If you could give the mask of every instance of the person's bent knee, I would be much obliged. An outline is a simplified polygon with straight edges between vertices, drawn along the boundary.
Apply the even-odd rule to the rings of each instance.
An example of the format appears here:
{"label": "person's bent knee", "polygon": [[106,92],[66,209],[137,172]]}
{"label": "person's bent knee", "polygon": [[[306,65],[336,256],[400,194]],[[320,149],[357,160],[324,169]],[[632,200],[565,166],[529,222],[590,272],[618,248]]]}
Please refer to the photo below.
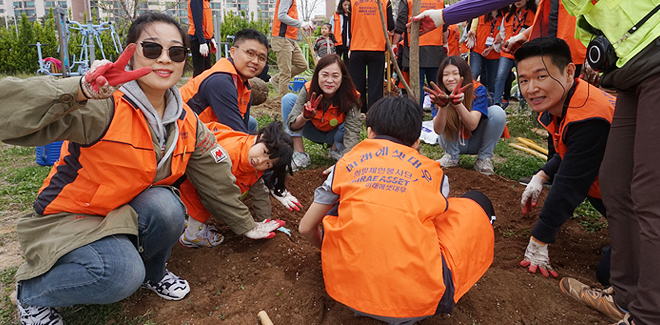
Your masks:
{"label": "person's bent knee", "polygon": [[494,208],[490,199],[484,194],[479,191],[473,190],[469,191],[462,195],[463,198],[468,198],[476,202],[484,211],[489,219],[489,222],[492,223],[494,219],[495,213]]}
{"label": "person's bent knee", "polygon": [[506,112],[498,105],[493,105],[488,108],[488,122],[490,123],[501,124],[505,124],[506,122]]}

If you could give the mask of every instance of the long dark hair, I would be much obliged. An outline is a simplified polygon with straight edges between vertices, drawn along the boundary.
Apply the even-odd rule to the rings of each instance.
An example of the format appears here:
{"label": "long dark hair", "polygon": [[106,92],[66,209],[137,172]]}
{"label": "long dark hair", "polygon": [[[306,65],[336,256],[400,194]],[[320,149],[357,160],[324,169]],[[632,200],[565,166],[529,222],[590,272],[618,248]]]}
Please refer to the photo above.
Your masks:
{"label": "long dark hair", "polygon": [[272,173],[270,177],[264,177],[267,187],[274,190],[277,195],[281,194],[284,189],[286,174],[292,175],[292,169],[291,164],[293,152],[293,143],[290,135],[284,129],[282,122],[278,121],[273,121],[257,133],[255,144],[260,143],[264,143],[268,151],[270,159],[276,160],[271,169]]}
{"label": "long dark hair", "polygon": [[342,0],[340,1],[339,2],[336,11],[336,13],[341,14],[348,14],[351,12],[345,12],[343,7],[343,3],[347,1],[349,2],[349,9],[350,7],[350,0]]}
{"label": "long dark hair", "polygon": [[[471,70],[466,61],[459,56],[451,56],[444,59],[440,65],[437,77],[439,88],[446,93],[450,93],[447,89],[442,81],[445,68],[450,65],[454,65],[458,68],[460,76],[463,77],[463,82],[455,87],[462,87],[473,82]],[[460,122],[458,114],[453,106],[450,105],[447,112],[444,135],[453,141],[454,132],[459,133]],[[463,105],[468,109],[466,110],[471,111],[471,106],[474,100],[474,83],[473,86],[467,88],[464,92],[464,96]],[[471,131],[463,126],[463,135],[467,138],[471,135]]]}
{"label": "long dark hair", "polygon": [[321,26],[322,29],[322,27],[327,25],[330,31],[329,36],[328,36],[333,43],[335,43],[337,42],[332,29],[332,25],[329,23],[323,23]]}
{"label": "long dark hair", "polygon": [[334,63],[338,64],[340,70],[342,74],[342,80],[339,87],[333,97],[333,102],[338,108],[339,113],[346,113],[354,106],[360,108],[362,103],[358,95],[354,84],[346,66],[339,56],[333,53],[323,56],[318,62],[314,71],[308,95],[311,96],[311,93],[315,93],[321,95],[323,92],[319,85],[318,79],[319,71]]}
{"label": "long dark hair", "polygon": [[485,22],[491,22],[492,19],[497,19],[498,16],[504,17],[505,13],[509,10],[509,6],[507,5],[497,10],[497,16],[493,17],[492,12],[492,11],[485,14]]}
{"label": "long dark hair", "polygon": [[[527,0],[525,7],[521,8],[521,10],[530,10],[534,13],[535,13],[537,8],[536,1],[534,0]],[[505,18],[507,22],[508,22],[518,9],[515,5],[515,4],[511,5],[510,4],[509,12],[507,13]]]}

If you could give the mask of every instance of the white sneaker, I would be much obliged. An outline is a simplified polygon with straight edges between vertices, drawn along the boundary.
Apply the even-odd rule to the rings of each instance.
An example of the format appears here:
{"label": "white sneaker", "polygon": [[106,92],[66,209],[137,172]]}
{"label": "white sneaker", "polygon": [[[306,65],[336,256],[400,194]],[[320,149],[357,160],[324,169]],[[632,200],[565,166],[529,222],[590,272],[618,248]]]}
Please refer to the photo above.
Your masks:
{"label": "white sneaker", "polygon": [[437,161],[441,163],[441,167],[444,168],[454,167],[459,166],[459,159],[457,158],[453,159],[450,155],[445,153],[441,159],[437,160]]}
{"label": "white sneaker", "polygon": [[477,171],[485,175],[491,175],[495,174],[493,165],[491,159],[487,158],[482,158],[484,159],[478,159],[475,161],[474,168]]}
{"label": "white sneaker", "polygon": [[292,156],[292,169],[294,172],[306,167],[310,165],[311,163],[310,155],[305,152],[294,152]]}
{"label": "white sneaker", "polygon": [[214,247],[220,245],[224,240],[224,236],[218,233],[216,227],[203,224],[201,228],[197,233],[195,238],[188,238],[185,230],[179,239],[179,243],[184,246],[189,248],[210,247]]}
{"label": "white sneaker", "polygon": [[60,313],[56,310],[54,308],[37,306],[32,306],[24,305],[17,301],[17,308],[21,325],[64,325],[63,319]]}
{"label": "white sneaker", "polygon": [[159,282],[155,284],[147,280],[142,286],[146,288],[155,292],[161,297],[167,300],[180,300],[184,298],[190,291],[190,287],[187,281],[179,277],[168,270],[165,270],[165,274],[163,278]]}

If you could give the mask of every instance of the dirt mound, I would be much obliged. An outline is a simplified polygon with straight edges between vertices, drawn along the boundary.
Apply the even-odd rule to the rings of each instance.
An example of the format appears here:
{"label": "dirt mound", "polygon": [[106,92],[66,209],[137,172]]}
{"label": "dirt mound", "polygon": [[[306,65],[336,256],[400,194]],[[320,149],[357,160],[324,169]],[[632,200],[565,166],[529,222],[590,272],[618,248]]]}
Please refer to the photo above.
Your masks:
{"label": "dirt mound", "polygon": [[[151,314],[158,324],[257,324],[257,312],[265,309],[275,324],[383,324],[370,318],[356,318],[348,308],[330,298],[325,292],[320,263],[321,253],[307,242],[296,230],[304,212],[289,212],[273,199],[273,217],[285,220],[292,231],[292,238],[281,232],[274,239],[255,241],[234,234],[223,224],[215,224],[226,236],[225,243],[212,249],[189,249],[178,245],[174,247],[168,268],[189,281],[193,289],[187,298],[177,302],[165,301],[149,291],[141,290],[124,302],[129,318]],[[515,182],[496,176],[485,176],[470,170],[453,168],[446,171],[450,181],[452,196],[458,196],[469,190],[480,190],[489,196],[493,202],[497,216],[495,227],[495,261],[483,277],[459,302],[451,315],[439,315],[426,319],[418,324],[607,324],[607,320],[601,315],[560,292],[557,279],[547,279],[527,272],[518,265],[529,239],[528,235],[538,216],[539,208],[527,219],[520,213],[519,200],[524,187]],[[549,248],[553,263],[561,276],[574,276],[592,285],[596,283],[594,270],[600,258],[600,249],[609,242],[606,229],[590,235],[573,220],[569,220],[558,236],[557,243]],[[299,171],[287,181],[287,186],[306,208],[312,204],[314,189],[323,182],[322,169]]]}
{"label": "dirt mound", "polygon": [[252,105],[259,105],[267,100],[269,91],[268,84],[261,79],[257,77],[250,79],[250,83],[252,91]]}

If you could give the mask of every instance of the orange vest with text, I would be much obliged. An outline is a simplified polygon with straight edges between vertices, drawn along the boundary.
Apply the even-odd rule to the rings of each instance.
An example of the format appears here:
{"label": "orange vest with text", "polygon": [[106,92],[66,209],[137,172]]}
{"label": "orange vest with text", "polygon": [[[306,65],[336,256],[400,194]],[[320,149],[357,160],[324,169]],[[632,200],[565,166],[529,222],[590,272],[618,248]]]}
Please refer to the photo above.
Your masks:
{"label": "orange vest with text", "polygon": [[[210,4],[210,0],[203,0],[203,31],[205,39],[209,39],[213,38],[214,34],[214,30],[212,14],[212,10]],[[190,7],[190,0],[188,3],[188,18],[189,24],[188,35],[195,35],[196,30],[193,21],[192,13]],[[200,44],[204,43],[200,39]]]}
{"label": "orange vest with text", "polygon": [[[520,33],[523,28],[528,28],[532,26],[534,21],[535,14],[532,10],[528,9],[524,9],[516,8],[516,11],[508,17],[508,21],[506,14],[504,19],[505,37],[503,40],[503,42],[516,35]],[[514,59],[513,53],[507,53],[503,51],[499,54],[502,56],[513,60]]]}
{"label": "orange vest with text", "polygon": [[119,90],[113,94],[114,110],[111,120],[101,138],[91,144],[83,145],[67,141],[63,142],[60,158],[54,165],[39,191],[34,207],[37,213],[45,215],[63,212],[104,216],[113,210],[129,202],[144,190],[153,185],[171,185],[185,173],[188,161],[195,149],[197,129],[197,116],[185,105],[181,116],[176,122],[179,129],[179,137],[171,157],[171,175],[155,183],[157,168],[156,154],[149,125],[140,108]]}
{"label": "orange vest with text", "polygon": [[[332,103],[329,108],[324,112],[323,109],[317,109],[315,114],[311,120],[315,127],[319,130],[324,132],[328,132],[336,128],[339,124],[343,123],[345,118],[345,114],[338,111],[339,108]],[[305,84],[306,89],[309,96],[311,97],[310,93],[310,89],[311,81]]]}
{"label": "orange vest with text", "polygon": [[[580,65],[584,63],[586,56],[586,47],[577,39],[575,37],[576,17],[572,16],[568,13],[563,5],[562,1],[559,1],[559,8],[558,12],[556,37],[560,38],[567,42],[570,48],[573,64]],[[551,0],[542,0],[539,2],[529,39],[531,39],[543,36],[548,36],[549,24],[549,18],[551,11]]]}
{"label": "orange vest with text", "polygon": [[[335,37],[335,46],[339,46],[343,45],[343,40],[341,31],[342,25],[341,20],[342,18],[340,17],[341,15],[335,12],[333,16],[334,24],[333,33]],[[344,19],[348,19],[345,16]]]}
{"label": "orange vest with text", "polygon": [[[222,58],[209,69],[206,70],[199,75],[189,80],[185,85],[180,88],[181,95],[184,102],[187,103],[197,95],[201,83],[207,78],[213,74],[218,73],[226,73],[232,76],[238,95],[238,106],[242,117],[245,117],[251,98],[251,89],[249,86],[249,80],[246,84],[238,74],[232,62],[226,58]],[[199,116],[200,120],[205,123],[212,122],[219,122],[212,108],[209,106],[201,111],[195,111]],[[217,90],[220,91],[231,91],[227,89]]]}
{"label": "orange vest with text", "polygon": [[447,56],[460,56],[461,52],[460,51],[460,44],[459,46],[460,38],[460,31],[458,25],[455,24],[448,26],[448,42],[447,40],[448,51]]}
{"label": "orange vest with text", "polygon": [[[552,136],[555,149],[562,159],[567,150],[563,138],[568,127],[571,123],[594,119],[601,119],[605,120],[611,124],[615,106],[616,99],[610,95],[580,79],[575,79],[577,83],[574,93],[570,100],[565,115],[557,126],[557,117],[553,116],[552,121],[549,125],[542,124],[540,114],[538,120],[548,131]],[[598,177],[592,185],[589,191],[589,196],[601,199]]]}
{"label": "orange vest with text", "polygon": [[[386,42],[383,34],[381,21],[378,8],[378,2],[375,0],[351,0],[351,32],[350,51],[378,51],[385,52]],[[387,11],[387,6],[391,3],[389,1],[382,1],[382,8],[384,15]]]}
{"label": "orange vest with text", "polygon": [[[443,46],[443,28],[439,27],[434,29],[431,31],[419,36],[419,46]],[[421,12],[432,9],[444,9],[444,0],[421,0]],[[407,0],[408,6],[408,16],[407,21],[411,21],[412,6],[412,0]],[[410,44],[410,35],[408,35],[408,44]],[[382,32],[382,26],[381,29]]]}
{"label": "orange vest with text", "polygon": [[359,143],[336,164],[332,184],[332,192],[340,196],[336,217],[330,214],[323,218],[322,267],[327,293],[334,299],[354,309],[366,313],[391,317],[412,317],[433,315],[445,291],[442,251],[439,247],[433,219],[447,210],[447,202],[440,191],[443,179],[443,173],[438,162],[428,159],[410,147],[383,139],[366,139]]}
{"label": "orange vest with text", "polygon": [[[227,153],[232,163],[232,174],[236,179],[235,184],[239,186],[241,193],[246,193],[255,182],[263,175],[263,171],[258,171],[251,166],[248,157],[248,152],[253,145],[256,137],[255,135],[247,135],[242,132],[235,131],[225,125],[215,122],[205,123],[208,128],[214,133],[217,140],[220,145]],[[200,199],[197,191],[188,179],[181,184],[180,188],[181,198],[186,206],[188,215],[201,222],[205,222],[211,215],[204,207]]]}
{"label": "orange vest with text", "polygon": [[[299,29],[291,26],[287,25],[279,20],[278,15],[280,0],[277,0],[275,10],[272,26],[273,30],[271,35],[275,37],[285,37],[296,41]],[[287,11],[287,15],[294,19],[298,19],[298,14],[296,0],[292,0],[292,4]]]}
{"label": "orange vest with text", "polygon": [[[492,37],[494,39],[499,32],[499,28],[502,21],[502,17],[498,15],[496,18],[492,17],[490,22],[486,22],[485,15],[479,16],[479,22],[476,33],[476,38],[475,45],[473,51],[480,54],[487,48],[485,44],[488,37]],[[500,54],[493,49],[485,58],[489,60],[494,60],[500,58]]]}

